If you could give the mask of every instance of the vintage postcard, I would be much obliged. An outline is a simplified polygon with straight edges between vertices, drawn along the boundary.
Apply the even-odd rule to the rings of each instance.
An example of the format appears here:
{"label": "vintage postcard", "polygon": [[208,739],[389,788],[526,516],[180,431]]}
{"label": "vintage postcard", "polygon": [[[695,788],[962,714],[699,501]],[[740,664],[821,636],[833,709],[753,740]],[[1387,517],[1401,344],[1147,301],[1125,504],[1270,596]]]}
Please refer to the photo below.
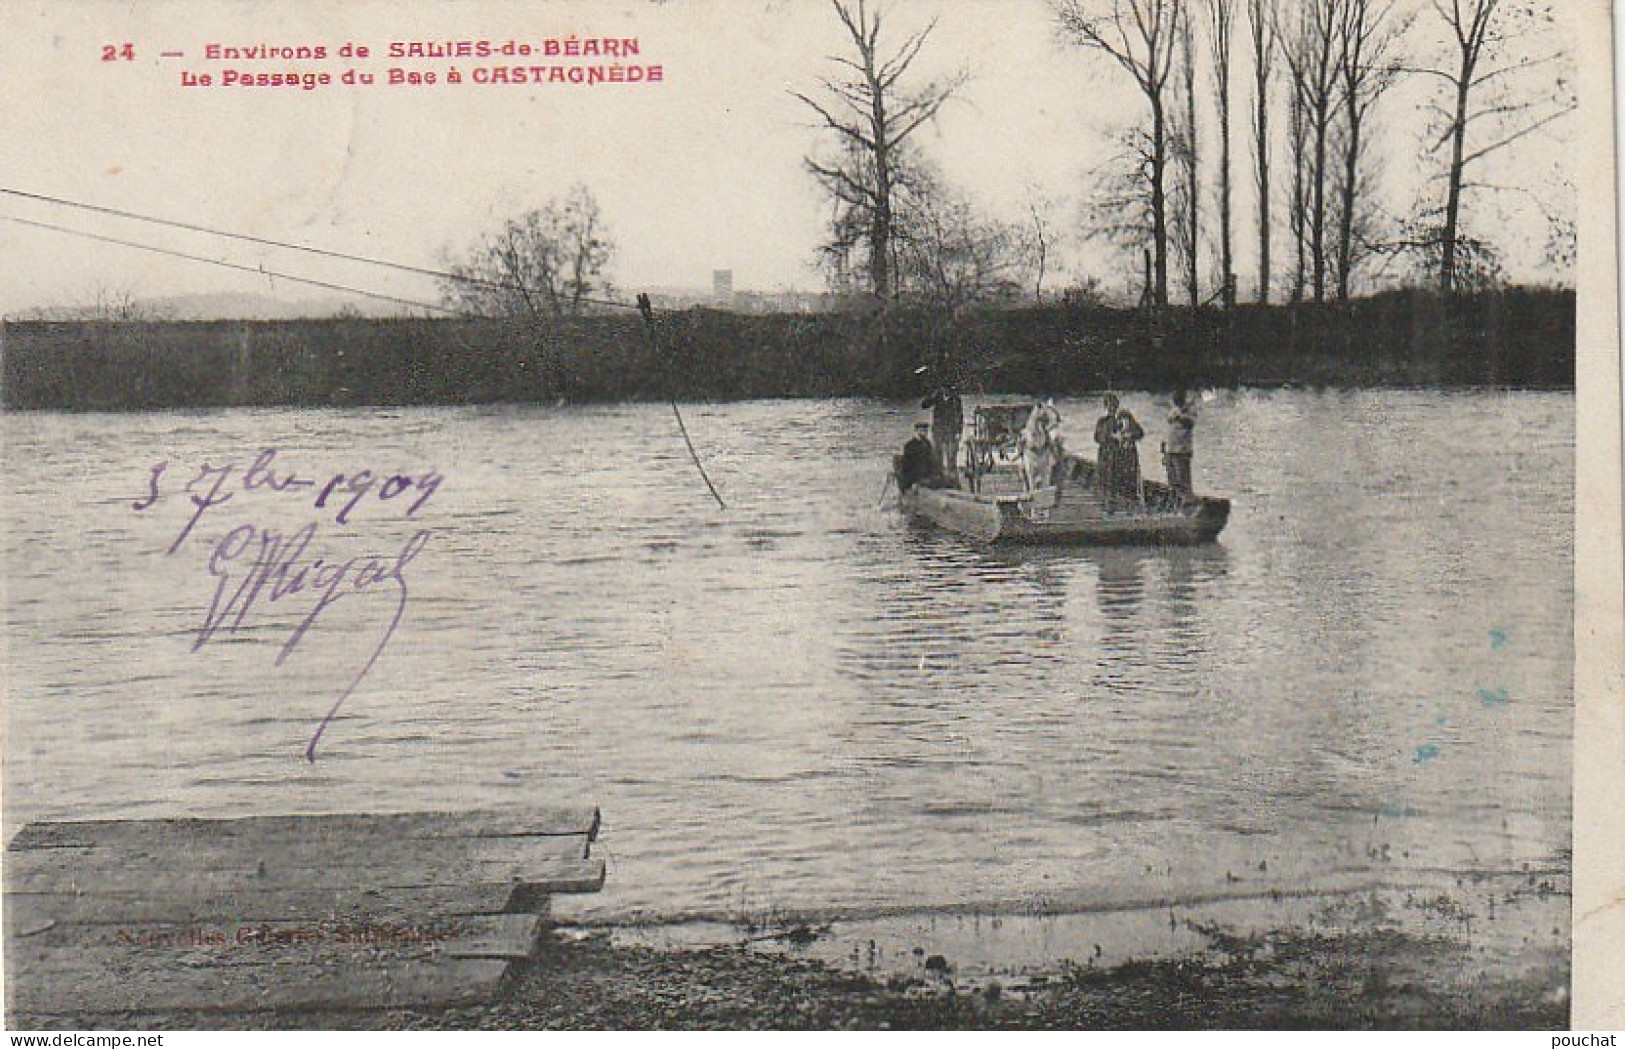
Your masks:
{"label": "vintage postcard", "polygon": [[1622,654],[1619,398],[1610,7],[1487,0],[563,0],[5,3],[0,75],[10,143],[0,170],[0,564],[5,1027],[21,1029],[1589,1029],[1625,1026]]}

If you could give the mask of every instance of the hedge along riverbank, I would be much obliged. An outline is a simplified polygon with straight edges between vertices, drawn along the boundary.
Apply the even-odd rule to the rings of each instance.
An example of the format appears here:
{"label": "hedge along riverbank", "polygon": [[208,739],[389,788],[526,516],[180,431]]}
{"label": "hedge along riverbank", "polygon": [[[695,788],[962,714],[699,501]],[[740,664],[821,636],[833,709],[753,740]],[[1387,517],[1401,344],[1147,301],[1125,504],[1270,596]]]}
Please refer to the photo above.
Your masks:
{"label": "hedge along riverbank", "polygon": [[1244,306],[1229,310],[1173,310],[1155,328],[1139,311],[1058,306],[966,311],[955,317],[907,307],[878,312],[751,315],[699,308],[658,316],[654,339],[636,314],[571,317],[546,325],[495,319],[344,318],[265,321],[6,322],[0,336],[0,402],[10,409],[129,410],[265,405],[386,405],[645,400],[918,395],[929,380],[915,369],[941,352],[951,352],[971,389],[1072,395],[1107,388],[1163,390],[1178,386],[1392,386],[1573,388],[1575,371],[1575,296],[1568,290],[1511,289],[1446,300],[1425,292],[1396,292],[1339,306]]}

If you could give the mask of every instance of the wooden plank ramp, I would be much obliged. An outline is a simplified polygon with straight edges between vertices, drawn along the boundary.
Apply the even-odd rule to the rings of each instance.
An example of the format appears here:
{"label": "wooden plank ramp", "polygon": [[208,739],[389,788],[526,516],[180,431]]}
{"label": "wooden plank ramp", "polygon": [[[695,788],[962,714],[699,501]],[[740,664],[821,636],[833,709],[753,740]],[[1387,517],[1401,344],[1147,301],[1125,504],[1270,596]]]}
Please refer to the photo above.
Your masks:
{"label": "wooden plank ramp", "polygon": [[604,883],[604,863],[590,852],[600,826],[596,807],[533,810],[31,823],[14,836],[0,859],[4,885],[5,998],[8,1022],[184,1011],[340,1010],[446,1006],[488,1000],[499,993],[513,963],[535,956],[544,934],[548,901],[554,893],[596,892]]}

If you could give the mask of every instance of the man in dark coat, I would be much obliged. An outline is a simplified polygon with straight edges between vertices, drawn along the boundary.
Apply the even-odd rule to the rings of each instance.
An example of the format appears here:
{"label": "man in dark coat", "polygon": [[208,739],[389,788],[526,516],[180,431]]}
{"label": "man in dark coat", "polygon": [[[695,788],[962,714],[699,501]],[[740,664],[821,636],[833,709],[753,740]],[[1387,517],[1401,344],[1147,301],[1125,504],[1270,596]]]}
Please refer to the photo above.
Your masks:
{"label": "man in dark coat", "polygon": [[897,478],[900,491],[906,491],[919,483],[933,480],[939,473],[935,451],[929,435],[929,425],[922,422],[915,425],[915,433],[905,445],[900,459]]}

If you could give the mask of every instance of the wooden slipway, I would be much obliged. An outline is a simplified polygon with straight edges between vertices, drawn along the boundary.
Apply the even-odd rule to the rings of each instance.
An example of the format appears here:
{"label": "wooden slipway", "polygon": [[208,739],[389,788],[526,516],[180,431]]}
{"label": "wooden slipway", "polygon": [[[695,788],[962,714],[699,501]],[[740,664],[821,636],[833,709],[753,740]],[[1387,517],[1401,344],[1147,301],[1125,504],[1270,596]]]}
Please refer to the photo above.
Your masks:
{"label": "wooden slipway", "polygon": [[527,811],[304,815],[266,817],[33,823],[20,830],[3,853],[5,996],[8,1024],[131,1013],[423,1007],[488,1000],[500,989],[512,963],[532,957],[539,947],[550,895],[598,891],[606,876],[602,859],[590,855],[600,822],[595,807]]}

